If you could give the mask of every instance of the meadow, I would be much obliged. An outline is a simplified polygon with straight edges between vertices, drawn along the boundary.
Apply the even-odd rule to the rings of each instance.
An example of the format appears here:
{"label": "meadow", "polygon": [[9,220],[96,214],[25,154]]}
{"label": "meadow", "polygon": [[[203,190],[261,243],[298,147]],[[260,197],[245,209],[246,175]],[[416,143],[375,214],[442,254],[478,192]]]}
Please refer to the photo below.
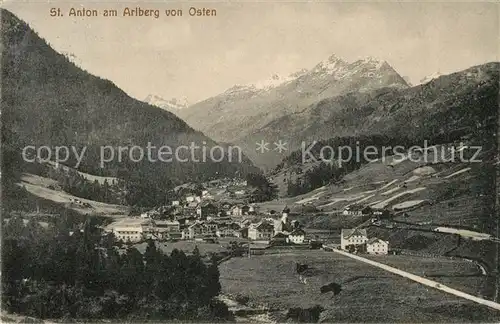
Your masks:
{"label": "meadow", "polygon": [[[500,313],[493,310],[419,284],[338,254],[321,251],[295,251],[290,253],[256,256],[249,258],[234,258],[225,262],[220,265],[222,292],[230,296],[244,296],[249,298],[249,305],[266,307],[272,310],[286,310],[294,307],[309,308],[319,305],[325,309],[321,316],[321,321],[334,322],[436,322],[443,321],[460,322],[500,320]],[[429,259],[417,257],[398,256],[394,258],[383,256],[378,260],[387,263],[420,274],[432,272],[444,276],[435,280],[448,284],[454,283],[456,288],[460,288],[460,280],[477,274],[475,265],[467,261],[438,258]],[[335,283],[341,285],[342,291],[336,295],[331,292],[321,293],[320,288],[331,283]],[[307,264],[310,268],[304,276],[306,281],[301,281],[296,271],[296,262]],[[470,293],[478,293],[474,290],[474,285],[470,285],[468,289]],[[465,308],[468,312],[460,312]]]}

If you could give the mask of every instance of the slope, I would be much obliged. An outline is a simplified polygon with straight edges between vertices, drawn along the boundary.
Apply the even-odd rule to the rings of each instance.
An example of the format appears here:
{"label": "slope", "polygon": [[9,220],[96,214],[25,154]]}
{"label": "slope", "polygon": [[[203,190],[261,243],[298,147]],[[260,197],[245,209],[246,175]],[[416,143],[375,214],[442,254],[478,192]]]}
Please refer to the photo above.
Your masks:
{"label": "slope", "polygon": [[[206,145],[209,149],[217,144],[200,132],[195,131],[171,113],[131,98],[111,82],[92,75],[78,68],[64,56],[56,52],[25,23],[6,10],[1,10],[2,34],[2,138],[2,163],[5,171],[13,171],[22,167],[19,154],[25,145],[43,146],[74,146],[80,149],[87,146],[85,157],[78,170],[95,175],[127,177],[134,175],[146,180],[154,180],[163,185],[173,182],[201,178],[208,178],[221,174],[232,175],[238,171],[242,173],[255,169],[247,159],[240,163],[228,161],[227,156],[219,163],[212,163],[209,159],[206,163],[186,162],[150,162],[143,159],[138,163],[125,156],[121,162],[116,158],[101,169],[99,165],[101,146],[138,146],[146,150],[148,143],[156,147],[167,145],[174,149],[182,145]],[[73,167],[76,163],[75,156],[71,155],[66,164]],[[152,160],[157,160],[157,151],[152,155]]]}
{"label": "slope", "polygon": [[[435,79],[428,83],[405,89],[384,88],[362,93],[354,92],[322,100],[294,113],[276,119],[251,133],[239,143],[255,163],[272,167],[277,164],[284,155],[300,148],[303,143],[307,144],[337,136],[346,136],[379,134],[411,139],[422,146],[424,139],[449,138],[456,138],[473,132],[486,124],[491,125],[498,113],[498,91],[500,63],[487,63]],[[262,139],[269,141],[281,140],[287,143],[288,151],[281,155],[271,151],[265,154],[255,153],[255,143]]]}

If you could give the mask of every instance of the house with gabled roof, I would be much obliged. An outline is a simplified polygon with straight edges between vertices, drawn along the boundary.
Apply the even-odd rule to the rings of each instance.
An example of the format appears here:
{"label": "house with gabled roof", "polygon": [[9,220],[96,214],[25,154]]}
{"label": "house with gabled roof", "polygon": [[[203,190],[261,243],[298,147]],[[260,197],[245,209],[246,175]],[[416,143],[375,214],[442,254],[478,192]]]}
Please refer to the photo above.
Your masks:
{"label": "house with gabled roof", "polygon": [[216,205],[211,202],[207,201],[208,202],[203,202],[197,206],[197,214],[201,217],[205,218],[209,216],[216,216],[218,212],[218,209]]}
{"label": "house with gabled roof", "polygon": [[295,228],[288,236],[288,240],[290,243],[299,244],[303,244],[305,239],[305,236],[306,234],[304,230],[300,228]]}
{"label": "house with gabled roof", "polygon": [[389,244],[389,242],[375,237],[369,239],[366,244],[366,252],[369,254],[388,254]]}
{"label": "house with gabled roof", "polygon": [[271,242],[274,245],[283,245],[287,243],[288,243],[288,235],[284,233],[280,232],[279,232],[272,237]]}
{"label": "house with gabled roof", "polygon": [[205,222],[204,223],[206,230],[207,233],[216,233],[217,229],[218,231],[219,223],[213,220],[209,220]]}
{"label": "house with gabled roof", "polygon": [[272,237],[274,233],[274,226],[271,224],[267,222],[263,221],[260,222],[255,224],[251,224],[248,228],[248,238],[249,238],[253,240],[270,240]]}
{"label": "house with gabled roof", "polygon": [[204,223],[199,222],[195,222],[195,223],[189,226],[188,229],[188,239],[193,239],[203,237],[207,232],[207,228]]}
{"label": "house with gabled roof", "polygon": [[240,205],[235,205],[230,208],[230,214],[233,216],[242,216],[243,214],[242,210],[242,206]]}
{"label": "house with gabled roof", "polygon": [[350,245],[358,246],[366,244],[368,240],[367,232],[366,229],[363,229],[356,228],[352,229],[342,229],[341,232],[341,247],[342,251],[347,249],[346,247]]}
{"label": "house with gabled roof", "polygon": [[241,235],[241,227],[238,223],[234,222],[228,222],[230,223],[226,223],[220,224],[215,234],[219,237],[240,237]]}

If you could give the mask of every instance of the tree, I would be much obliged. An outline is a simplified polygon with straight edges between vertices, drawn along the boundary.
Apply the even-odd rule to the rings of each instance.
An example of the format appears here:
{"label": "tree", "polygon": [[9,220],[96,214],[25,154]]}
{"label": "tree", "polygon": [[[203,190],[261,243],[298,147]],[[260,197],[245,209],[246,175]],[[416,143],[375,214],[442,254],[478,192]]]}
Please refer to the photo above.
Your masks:
{"label": "tree", "polygon": [[269,182],[267,178],[261,174],[253,173],[249,173],[246,177],[247,185],[255,188],[254,192],[252,193],[250,198],[250,202],[260,202],[272,200],[277,198],[278,194],[277,186],[274,184]]}

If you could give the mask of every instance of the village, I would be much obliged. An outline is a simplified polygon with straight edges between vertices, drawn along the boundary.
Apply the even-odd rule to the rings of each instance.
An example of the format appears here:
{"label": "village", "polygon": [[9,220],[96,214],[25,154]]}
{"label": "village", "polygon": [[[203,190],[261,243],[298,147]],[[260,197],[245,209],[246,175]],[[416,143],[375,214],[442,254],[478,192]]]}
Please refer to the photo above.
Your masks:
{"label": "village", "polygon": [[[389,254],[389,242],[375,237],[368,237],[366,228],[340,228],[340,242],[320,239],[310,232],[291,214],[289,206],[284,206],[281,211],[271,210],[262,210],[258,204],[252,203],[246,203],[247,199],[234,199],[230,202],[216,199],[209,190],[200,189],[200,195],[192,194],[192,190],[185,190],[180,199],[172,200],[169,206],[162,206],[143,212],[139,215],[120,219],[110,224],[103,229],[105,234],[113,234],[117,241],[127,244],[135,244],[150,240],[165,242],[190,241],[199,244],[210,244],[233,241],[247,244],[249,253],[260,254],[263,250],[287,246],[296,248],[327,249],[332,246],[352,253]],[[390,216],[390,212],[386,210],[374,210],[370,207],[359,205],[349,205],[341,212],[343,216],[362,217],[367,218],[371,224],[375,224],[382,219]],[[219,189],[228,187],[218,183],[211,185]],[[247,192],[243,189],[238,189],[235,194],[243,195]]]}

